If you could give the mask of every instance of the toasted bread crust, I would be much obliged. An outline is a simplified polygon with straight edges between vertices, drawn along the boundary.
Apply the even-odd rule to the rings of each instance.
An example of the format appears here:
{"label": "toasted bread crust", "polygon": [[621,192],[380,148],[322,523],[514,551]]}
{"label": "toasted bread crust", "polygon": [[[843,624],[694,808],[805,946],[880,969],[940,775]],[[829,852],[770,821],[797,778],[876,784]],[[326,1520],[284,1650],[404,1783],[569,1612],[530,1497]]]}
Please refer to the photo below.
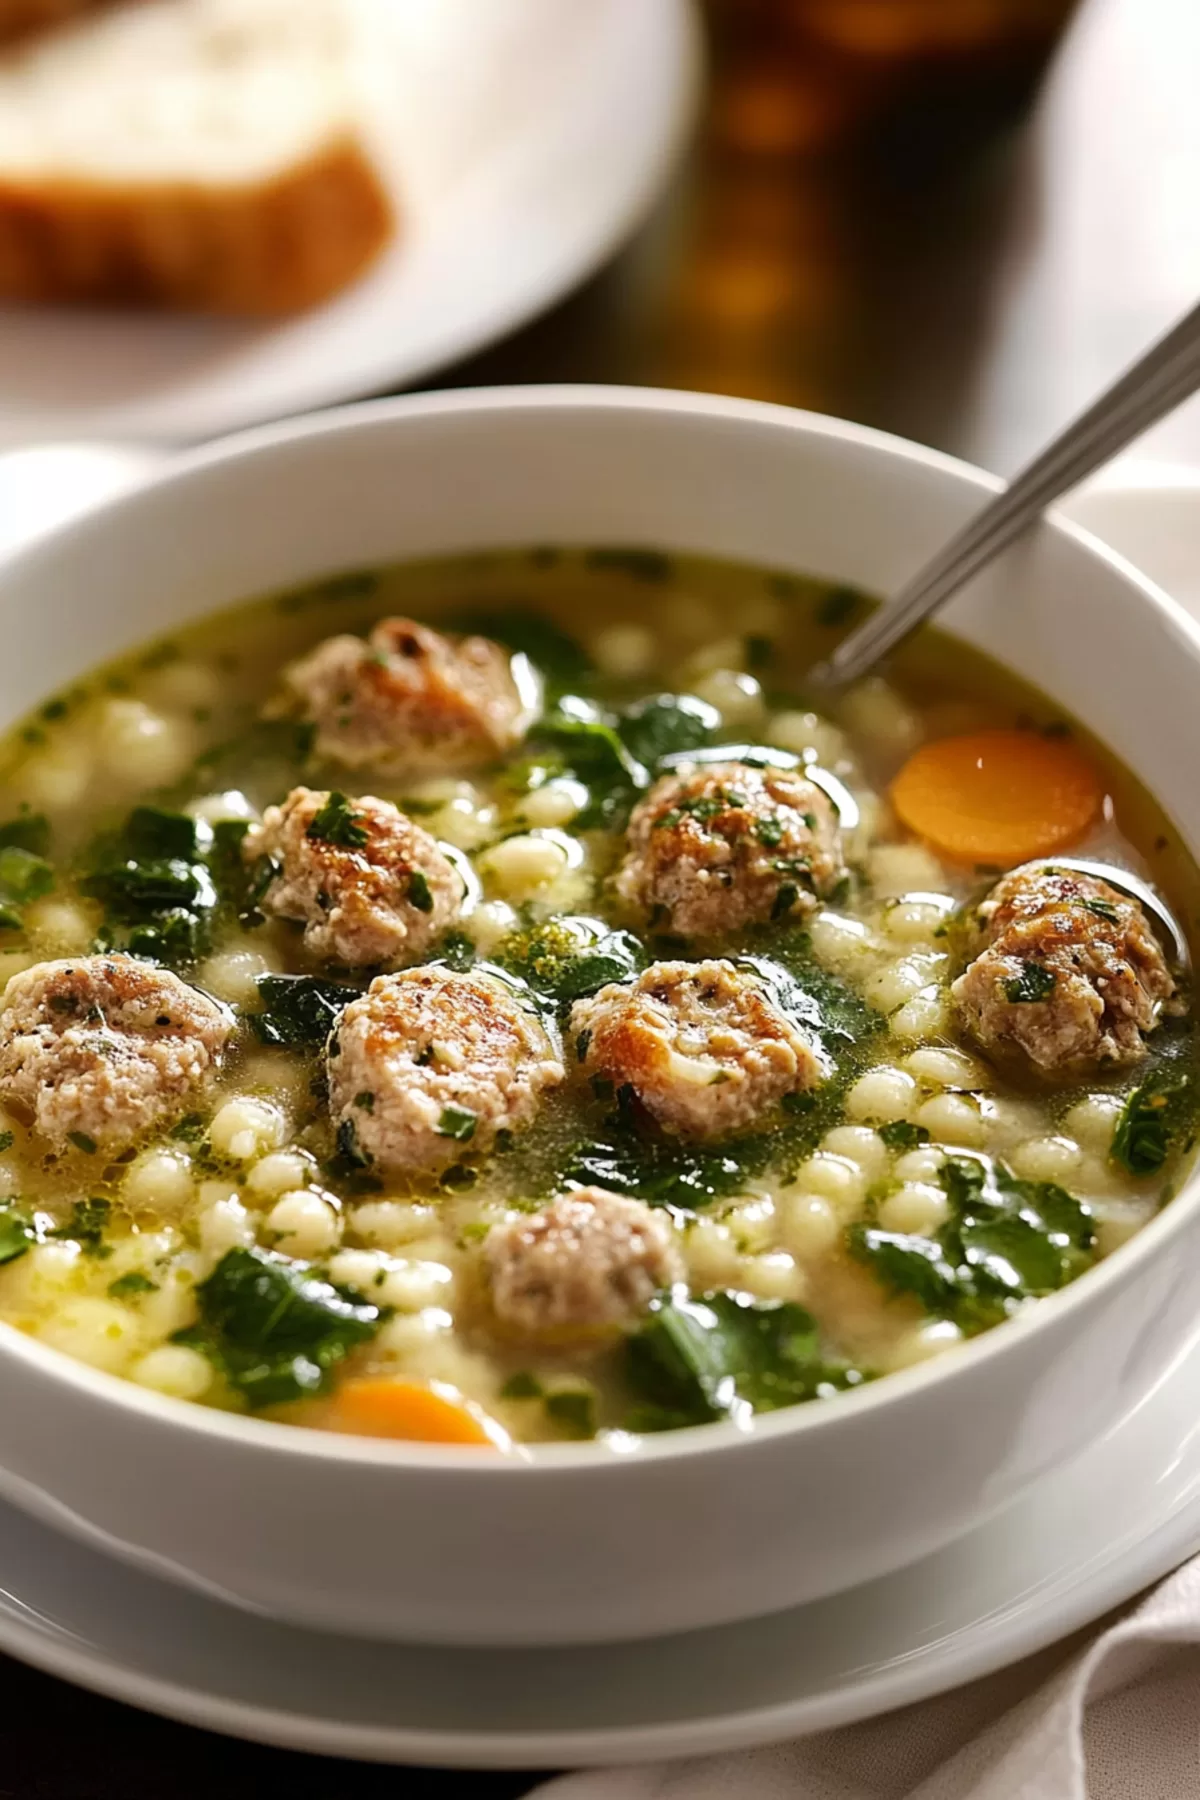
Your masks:
{"label": "toasted bread crust", "polygon": [[19,39],[54,27],[89,11],[98,10],[101,6],[111,4],[113,0],[0,0],[0,45],[7,45]]}
{"label": "toasted bread crust", "polygon": [[303,310],[330,297],[363,273],[385,245],[395,225],[391,202],[363,147],[349,135],[270,181],[236,186],[136,183],[121,186],[77,181],[17,183],[0,176],[0,300],[135,305],[221,313],[275,315]]}

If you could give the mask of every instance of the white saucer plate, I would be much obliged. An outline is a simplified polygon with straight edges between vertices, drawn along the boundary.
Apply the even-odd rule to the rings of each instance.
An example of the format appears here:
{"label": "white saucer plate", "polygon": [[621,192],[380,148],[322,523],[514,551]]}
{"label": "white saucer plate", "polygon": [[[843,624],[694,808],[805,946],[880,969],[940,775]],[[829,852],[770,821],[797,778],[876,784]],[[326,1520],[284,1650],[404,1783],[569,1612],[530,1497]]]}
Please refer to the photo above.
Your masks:
{"label": "white saucer plate", "polygon": [[403,226],[395,244],[364,279],[332,302],[300,317],[263,323],[62,309],[0,309],[0,445],[55,439],[188,442],[360,395],[413,384],[528,321],[598,267],[640,220],[668,177],[691,120],[699,87],[699,33],[689,0],[355,0],[360,7],[385,7],[388,54],[367,72],[382,165],[392,179]]}
{"label": "white saucer plate", "polygon": [[[155,1580],[57,1533],[18,1510],[0,1505],[0,1649],[64,1679],[176,1719],[288,1748],[378,1761],[483,1768],[560,1768],[662,1759],[754,1746],[852,1722],[974,1680],[1054,1642],[1123,1602],[1200,1548],[1200,1329],[1190,1347],[1135,1412],[1068,1469],[945,1550],[895,1575],[809,1606],[746,1624],[636,1644],[574,1650],[464,1651],[360,1642],[287,1628]],[[1189,476],[1156,484],[1136,475],[1073,500],[1068,512],[1159,576],[1173,571],[1176,596],[1200,609],[1200,482]]]}

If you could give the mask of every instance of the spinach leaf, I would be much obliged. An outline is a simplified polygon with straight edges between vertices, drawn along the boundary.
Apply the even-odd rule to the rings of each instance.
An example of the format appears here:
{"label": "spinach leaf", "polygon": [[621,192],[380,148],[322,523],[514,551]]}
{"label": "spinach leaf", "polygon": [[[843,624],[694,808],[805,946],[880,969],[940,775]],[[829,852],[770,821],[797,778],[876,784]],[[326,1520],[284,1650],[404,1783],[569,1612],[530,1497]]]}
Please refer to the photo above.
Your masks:
{"label": "spinach leaf", "polygon": [[0,1264],[5,1264],[15,1260],[26,1252],[31,1244],[36,1242],[37,1234],[30,1215],[15,1201],[10,1199],[0,1203]]}
{"label": "spinach leaf", "polygon": [[111,1213],[111,1203],[103,1197],[94,1197],[75,1202],[70,1216],[65,1224],[49,1232],[50,1238],[77,1241],[85,1253],[100,1258],[112,1255],[111,1247],[104,1243],[104,1236],[109,1224]]}
{"label": "spinach leaf", "polygon": [[107,1291],[110,1297],[123,1299],[158,1291],[158,1284],[138,1270],[132,1270],[110,1282]]}
{"label": "spinach leaf", "polygon": [[689,1210],[741,1191],[748,1176],[761,1170],[778,1146],[769,1135],[729,1142],[719,1149],[702,1149],[665,1137],[641,1137],[631,1131],[628,1135],[615,1133],[575,1147],[562,1170],[562,1181],[580,1186],[596,1186],[658,1206]]}
{"label": "spinach leaf", "polygon": [[1181,1135],[1193,1124],[1196,1107],[1195,1083],[1191,1072],[1168,1063],[1156,1070],[1129,1094],[1116,1125],[1110,1151],[1111,1159],[1135,1177],[1151,1175],[1162,1169]]}
{"label": "spinach leaf", "polygon": [[18,928],[22,922],[22,906],[52,891],[56,882],[52,865],[38,854],[14,844],[0,846],[0,928]]}
{"label": "spinach leaf", "polygon": [[514,653],[525,655],[542,676],[548,698],[553,699],[570,687],[584,683],[594,670],[591,659],[579,643],[553,621],[529,609],[514,608],[494,611],[476,610],[456,616],[455,629],[495,639]]}
{"label": "spinach leaf", "polygon": [[590,801],[574,822],[580,829],[615,828],[623,823],[638,793],[649,785],[649,772],[627,749],[610,719],[599,708],[576,694],[564,694],[555,708],[541,719],[531,732],[531,744],[550,747],[560,759],[565,770],[589,789]]}
{"label": "spinach leaf", "polygon": [[658,1429],[785,1407],[822,1396],[862,1382],[863,1374],[823,1356],[817,1324],[806,1310],[792,1302],[757,1300],[745,1294],[721,1291],[694,1297],[661,1295],[653,1301],[645,1324],[626,1343],[626,1381],[642,1403],[630,1421],[631,1429]]}
{"label": "spinach leaf", "polygon": [[0,848],[14,847],[28,852],[35,856],[45,858],[50,850],[51,831],[48,819],[44,814],[23,814],[0,824]]}
{"label": "spinach leaf", "polygon": [[321,1049],[347,1005],[361,996],[358,989],[309,976],[269,974],[258,978],[257,987],[264,1009],[250,1016],[250,1023],[261,1042],[277,1047],[307,1050]]}
{"label": "spinach leaf", "polygon": [[716,709],[694,696],[663,694],[642,699],[621,711],[616,728],[622,742],[635,760],[652,770],[668,755],[686,752],[712,743],[720,727],[720,715]]}
{"label": "spinach leaf", "polygon": [[961,1293],[958,1271],[938,1239],[887,1231],[857,1223],[849,1229],[848,1244],[852,1256],[870,1266],[884,1285],[895,1292],[913,1294],[931,1315],[953,1314]]}
{"label": "spinach leaf", "polygon": [[871,1268],[887,1289],[916,1298],[928,1314],[953,1319],[964,1331],[973,1332],[997,1322],[1024,1299],[1053,1292],[1073,1280],[1091,1264],[1096,1237],[1088,1208],[1056,1183],[1018,1179],[1003,1165],[980,1155],[957,1154],[946,1158],[940,1175],[950,1208],[946,1224],[933,1236],[888,1232],[861,1224],[851,1227],[847,1240],[851,1255]]}
{"label": "spinach leaf", "polygon": [[105,908],[105,937],[108,948],[122,945],[134,954],[173,965],[194,961],[210,946],[219,895],[206,860],[214,840],[212,831],[183,813],[141,804],[131,810],[120,829],[102,836],[89,851],[80,885],[84,893],[99,900]]}
{"label": "spinach leaf", "polygon": [[385,1309],[347,1297],[309,1267],[257,1249],[236,1248],[227,1252],[207,1279],[195,1289],[200,1314],[199,1325],[174,1334],[173,1341],[187,1343],[207,1354],[232,1386],[253,1409],[295,1400],[323,1391],[335,1366],[352,1350],[371,1339],[386,1317]]}
{"label": "spinach leaf", "polygon": [[196,821],[186,814],[148,805],[138,805],[131,810],[121,835],[129,857],[140,860],[195,860],[199,854],[198,830]]}
{"label": "spinach leaf", "polygon": [[495,954],[500,965],[527,983],[536,995],[562,1008],[610,983],[628,980],[646,966],[648,959],[642,942],[629,931],[610,930],[600,921],[568,914],[505,939]]}
{"label": "spinach leaf", "polygon": [[814,961],[808,934],[785,928],[760,931],[754,952],[736,959],[740,966],[750,968],[760,975],[780,1007],[807,1028],[810,1038],[839,1063],[839,1075],[856,1071],[871,1050],[872,1040],[886,1028],[886,1021],[845,984]]}
{"label": "spinach leaf", "polygon": [[929,1141],[930,1133],[928,1129],[911,1122],[902,1120],[893,1120],[877,1128],[878,1136],[889,1149],[899,1152],[907,1152]]}
{"label": "spinach leaf", "polygon": [[566,1437],[580,1441],[592,1439],[596,1434],[596,1397],[593,1389],[580,1387],[559,1389],[546,1394],[543,1401],[543,1408],[549,1420],[561,1430]]}

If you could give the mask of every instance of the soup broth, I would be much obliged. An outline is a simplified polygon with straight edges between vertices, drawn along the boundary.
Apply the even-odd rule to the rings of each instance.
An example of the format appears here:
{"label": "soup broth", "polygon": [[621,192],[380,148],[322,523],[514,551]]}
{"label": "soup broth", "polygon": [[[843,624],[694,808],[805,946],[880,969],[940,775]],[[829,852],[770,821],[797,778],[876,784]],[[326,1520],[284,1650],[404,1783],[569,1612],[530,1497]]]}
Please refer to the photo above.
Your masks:
{"label": "soup broth", "polygon": [[[602,1439],[816,1402],[948,1350],[1080,1276],[1137,1232],[1175,1192],[1191,1149],[1192,1029],[1180,971],[1156,988],[1144,970],[1144,1045],[1050,1062],[1026,1052],[1098,932],[1111,988],[1120,870],[1148,880],[1189,926],[1200,906],[1196,869],[1165,816],[1125,769],[1048,701],[960,643],[927,632],[878,679],[818,705],[805,680],[867,603],[845,587],[649,551],[539,549],[353,573],[251,604],[175,633],[50,699],[7,737],[0,760],[0,1319],[73,1357],[173,1396],[322,1428],[480,1444]],[[357,689],[321,720],[282,672],[331,639],[366,638],[385,618],[477,635],[513,657],[523,713],[510,745],[465,763],[458,742],[417,769],[327,753],[338,733],[358,728]],[[172,971],[213,1002],[207,1068],[170,1104],[148,1088],[149,1129],[114,1137],[104,1107],[65,1132],[57,1107],[88,1057],[124,1069],[120,1022],[71,990],[81,962]],[[1041,939],[995,988],[1003,1021],[955,986],[995,930],[986,897],[1011,867],[1048,850],[1113,866],[1117,889],[1083,887],[1073,905],[1074,965],[1055,963]],[[437,860],[412,864],[402,910],[413,949],[352,955],[350,929],[319,882],[299,901],[290,858],[367,855],[371,806],[395,807]],[[374,1085],[346,1089],[352,1058],[369,1068],[396,991],[380,971],[425,970],[425,992],[497,1007],[523,1043],[520,1099],[511,1070],[477,1102],[483,1039],[451,1031]],[[1031,759],[1026,793],[1004,817],[1009,852],[977,854],[946,743],[990,743]],[[259,822],[298,788],[311,791],[289,850],[286,823]],[[459,1082],[432,1122],[421,1112],[429,1070]],[[60,991],[29,990],[28,970],[54,960]],[[396,633],[376,663],[415,654]]]}

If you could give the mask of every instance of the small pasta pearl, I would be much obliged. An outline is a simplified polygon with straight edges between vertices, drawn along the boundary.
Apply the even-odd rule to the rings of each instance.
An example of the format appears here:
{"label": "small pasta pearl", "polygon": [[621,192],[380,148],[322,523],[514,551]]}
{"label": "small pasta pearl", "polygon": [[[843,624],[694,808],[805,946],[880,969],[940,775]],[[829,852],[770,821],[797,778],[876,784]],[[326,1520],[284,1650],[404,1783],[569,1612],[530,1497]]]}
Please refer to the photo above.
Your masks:
{"label": "small pasta pearl", "polygon": [[845,1111],[854,1120],[886,1122],[911,1119],[919,1098],[917,1081],[903,1069],[884,1066],[867,1071],[850,1089],[846,1097]]}
{"label": "small pasta pearl", "polygon": [[1125,1103],[1118,1095],[1096,1094],[1081,1099],[1068,1111],[1063,1122],[1073,1138],[1086,1149],[1104,1154],[1110,1150],[1114,1129]]}
{"label": "small pasta pearl", "polygon": [[653,633],[646,627],[633,623],[614,624],[594,635],[590,645],[593,660],[603,673],[616,679],[634,679],[650,673],[655,665],[657,648]]}
{"label": "small pasta pearl", "polygon": [[916,1114],[916,1122],[926,1127],[935,1141],[951,1145],[972,1148],[981,1148],[986,1135],[983,1121],[976,1106],[966,1097],[953,1094],[942,1094],[933,1097],[923,1103]]}
{"label": "small pasta pearl", "polygon": [[878,1222],[885,1230],[922,1235],[931,1235],[943,1225],[948,1215],[948,1205],[945,1193],[938,1187],[922,1183],[907,1183],[883,1200],[878,1209]]}
{"label": "small pasta pearl", "polygon": [[888,1024],[889,1034],[902,1041],[938,1035],[946,1027],[946,1004],[943,992],[931,987],[921,991],[890,1015]]}
{"label": "small pasta pearl", "polygon": [[1015,1173],[1026,1179],[1065,1182],[1078,1171],[1083,1161],[1083,1154],[1078,1144],[1065,1136],[1043,1136],[1025,1140],[1014,1147],[1010,1153],[1010,1160]]}
{"label": "small pasta pearl", "polygon": [[335,1247],[340,1236],[340,1219],[334,1207],[313,1189],[300,1189],[281,1196],[265,1219],[265,1230],[284,1254],[301,1258],[312,1258],[326,1254]]}
{"label": "small pasta pearl", "polygon": [[797,1184],[807,1192],[819,1195],[828,1200],[841,1216],[846,1216],[860,1208],[865,1196],[867,1182],[863,1169],[856,1163],[839,1156],[818,1152],[802,1165],[797,1174]]}
{"label": "small pasta pearl", "polygon": [[788,1249],[800,1258],[820,1256],[830,1250],[836,1242],[842,1229],[838,1216],[828,1198],[815,1194],[800,1192],[788,1194],[781,1203],[781,1236]]}
{"label": "small pasta pearl", "polygon": [[285,1136],[285,1122],[279,1110],[269,1103],[252,1096],[237,1096],[225,1102],[215,1115],[208,1130],[213,1151],[234,1161],[246,1161],[280,1146]]}
{"label": "small pasta pearl", "polygon": [[822,1149],[856,1164],[862,1171],[868,1184],[880,1178],[886,1171],[889,1161],[887,1148],[877,1133],[864,1125],[848,1125],[835,1128],[828,1132],[822,1141]]}
{"label": "small pasta pearl", "polygon": [[212,1385],[213,1369],[207,1358],[195,1350],[184,1345],[163,1344],[152,1350],[136,1362],[128,1372],[135,1383],[162,1394],[181,1399],[194,1400],[201,1398]]}

